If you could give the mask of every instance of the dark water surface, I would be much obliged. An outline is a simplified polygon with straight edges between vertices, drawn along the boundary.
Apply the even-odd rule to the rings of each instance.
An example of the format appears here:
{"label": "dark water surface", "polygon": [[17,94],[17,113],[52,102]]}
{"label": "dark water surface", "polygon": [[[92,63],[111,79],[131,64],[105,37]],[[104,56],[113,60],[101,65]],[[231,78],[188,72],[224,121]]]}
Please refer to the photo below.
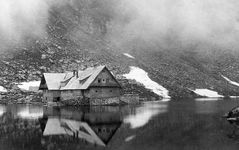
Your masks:
{"label": "dark water surface", "polygon": [[165,150],[209,150],[239,149],[239,135],[232,134],[233,132],[232,126],[221,116],[235,106],[239,105],[239,100],[212,100],[198,99],[185,100],[162,102],[149,102],[136,106],[107,106],[101,107],[97,106],[91,107],[47,107],[39,105],[0,105],[0,150],[55,150],[94,149],[131,150],[135,149],[140,150],[156,150],[160,149]]}

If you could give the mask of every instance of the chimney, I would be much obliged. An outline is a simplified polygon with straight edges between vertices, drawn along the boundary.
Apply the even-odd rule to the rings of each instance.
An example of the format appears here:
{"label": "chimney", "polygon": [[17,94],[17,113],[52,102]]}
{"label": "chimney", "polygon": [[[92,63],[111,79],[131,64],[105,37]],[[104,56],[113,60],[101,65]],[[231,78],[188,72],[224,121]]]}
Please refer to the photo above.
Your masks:
{"label": "chimney", "polygon": [[77,70],[73,70],[73,76],[76,76],[76,78],[80,77],[78,75],[78,71]]}

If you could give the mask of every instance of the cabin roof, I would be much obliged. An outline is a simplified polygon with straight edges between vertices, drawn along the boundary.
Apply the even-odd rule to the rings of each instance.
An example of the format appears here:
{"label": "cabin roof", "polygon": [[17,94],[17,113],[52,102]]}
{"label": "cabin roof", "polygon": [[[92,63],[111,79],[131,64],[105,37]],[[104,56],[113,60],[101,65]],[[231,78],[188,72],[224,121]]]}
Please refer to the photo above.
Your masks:
{"label": "cabin roof", "polygon": [[43,75],[47,84],[48,89],[51,90],[59,90],[60,88],[60,82],[64,79],[65,75],[65,73],[44,73]]}
{"label": "cabin roof", "polygon": [[[48,89],[49,90],[79,90],[88,89],[91,84],[92,83],[93,83],[96,78],[100,73],[100,72],[107,67],[104,66],[100,66],[96,67],[93,67],[85,69],[87,70],[82,71],[78,71],[78,78],[75,74],[75,77],[72,72],[64,73],[44,73],[43,75],[45,79]],[[61,88],[61,83],[65,83],[65,86],[62,86]],[[119,86],[120,88],[120,85]]]}

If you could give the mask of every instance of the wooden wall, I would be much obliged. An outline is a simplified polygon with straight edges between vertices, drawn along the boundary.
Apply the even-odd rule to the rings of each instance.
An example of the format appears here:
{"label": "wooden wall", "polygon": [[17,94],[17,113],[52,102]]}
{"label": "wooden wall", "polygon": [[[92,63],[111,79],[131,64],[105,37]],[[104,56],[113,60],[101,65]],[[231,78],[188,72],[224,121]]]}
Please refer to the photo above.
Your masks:
{"label": "wooden wall", "polygon": [[104,69],[97,77],[91,85],[92,86],[101,86],[99,87],[106,86],[114,86],[118,87],[116,86],[120,87],[119,86],[116,80],[107,69]]}

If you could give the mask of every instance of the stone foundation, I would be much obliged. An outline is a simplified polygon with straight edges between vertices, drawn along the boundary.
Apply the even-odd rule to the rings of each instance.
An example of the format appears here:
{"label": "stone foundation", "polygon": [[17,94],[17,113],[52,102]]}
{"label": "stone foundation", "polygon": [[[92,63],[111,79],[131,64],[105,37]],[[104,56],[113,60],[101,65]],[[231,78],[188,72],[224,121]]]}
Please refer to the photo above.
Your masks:
{"label": "stone foundation", "polygon": [[139,104],[139,98],[140,100],[139,95],[135,94],[124,94],[126,95],[122,95],[120,98],[121,102],[125,104]]}
{"label": "stone foundation", "polygon": [[114,97],[112,98],[95,98],[88,100],[90,101],[90,105],[119,105],[120,103],[120,98],[118,97]]}
{"label": "stone foundation", "polygon": [[139,96],[137,95],[128,94],[119,97],[103,98],[85,98],[79,97],[76,99],[61,99],[60,103],[59,101],[58,103],[62,104],[60,105],[67,105],[71,106],[84,105],[100,106],[105,105],[113,105],[130,104],[139,104]]}
{"label": "stone foundation", "polygon": [[81,98],[83,99],[71,99],[63,100],[60,102],[64,105],[70,106],[85,105],[90,105],[89,100],[90,99],[84,98],[86,99]]}

